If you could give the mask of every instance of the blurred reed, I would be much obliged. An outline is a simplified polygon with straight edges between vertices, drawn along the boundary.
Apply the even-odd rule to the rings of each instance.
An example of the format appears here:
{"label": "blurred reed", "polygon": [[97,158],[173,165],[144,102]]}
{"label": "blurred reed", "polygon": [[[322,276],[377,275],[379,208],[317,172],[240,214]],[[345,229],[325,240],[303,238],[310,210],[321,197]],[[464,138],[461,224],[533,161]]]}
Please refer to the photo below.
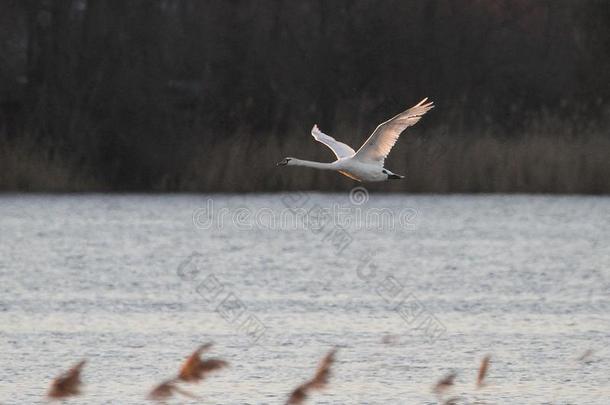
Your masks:
{"label": "blurred reed", "polygon": [[305,402],[312,391],[324,389],[328,385],[331,372],[331,367],[335,361],[335,356],[337,349],[335,348],[328,352],[326,356],[321,361],[313,377],[293,390],[290,395],[285,405],[297,405],[302,404]]}
{"label": "blurred reed", "polygon": [[63,373],[52,381],[51,386],[48,391],[47,396],[51,400],[68,398],[74,396],[80,395],[81,393],[82,382],[81,377],[81,371],[87,361],[82,360],[67,371]]}
{"label": "blurred reed", "polygon": [[181,388],[178,384],[181,382],[198,383],[204,380],[206,376],[212,372],[220,370],[229,366],[229,363],[221,359],[213,358],[203,359],[202,355],[213,347],[213,343],[209,342],[200,346],[188,356],[181,366],[177,376],[166,380],[155,386],[148,395],[148,399],[155,401],[163,402],[177,394],[193,399],[202,399],[194,394]]}
{"label": "blurred reed", "polygon": [[491,359],[491,355],[486,355],[482,360],[480,365],[479,370],[477,377],[476,387],[481,388],[485,386],[486,385],[485,380],[487,374],[489,369]]}

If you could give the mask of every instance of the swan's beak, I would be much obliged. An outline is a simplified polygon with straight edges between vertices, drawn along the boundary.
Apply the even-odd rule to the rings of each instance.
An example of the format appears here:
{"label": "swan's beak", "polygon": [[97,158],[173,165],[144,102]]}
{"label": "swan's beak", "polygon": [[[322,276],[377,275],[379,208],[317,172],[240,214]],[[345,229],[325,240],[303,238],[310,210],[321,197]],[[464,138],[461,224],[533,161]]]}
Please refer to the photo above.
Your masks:
{"label": "swan's beak", "polygon": [[285,159],[281,161],[276,164],[276,167],[282,166],[286,166],[288,162],[287,159]]}

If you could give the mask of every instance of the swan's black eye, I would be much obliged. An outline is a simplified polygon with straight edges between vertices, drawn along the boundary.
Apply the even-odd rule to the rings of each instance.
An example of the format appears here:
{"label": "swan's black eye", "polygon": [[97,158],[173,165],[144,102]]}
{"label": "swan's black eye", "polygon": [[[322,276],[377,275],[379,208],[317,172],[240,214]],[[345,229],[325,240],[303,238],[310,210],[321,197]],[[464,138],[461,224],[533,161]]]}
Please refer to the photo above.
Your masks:
{"label": "swan's black eye", "polygon": [[382,170],[382,173],[387,174],[387,171],[386,170]]}

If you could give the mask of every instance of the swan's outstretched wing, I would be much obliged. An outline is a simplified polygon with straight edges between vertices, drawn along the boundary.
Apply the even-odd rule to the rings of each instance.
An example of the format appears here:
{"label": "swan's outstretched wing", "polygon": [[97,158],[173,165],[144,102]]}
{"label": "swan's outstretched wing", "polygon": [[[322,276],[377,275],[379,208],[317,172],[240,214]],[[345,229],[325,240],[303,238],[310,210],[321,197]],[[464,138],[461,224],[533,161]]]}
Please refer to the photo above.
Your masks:
{"label": "swan's outstretched wing", "polygon": [[362,161],[382,164],[396,142],[401,133],[407,128],[417,123],[426,112],[433,108],[433,102],[427,102],[427,97],[416,105],[377,126],[375,130],[367,140],[355,154],[355,158]]}
{"label": "swan's outstretched wing", "polygon": [[354,155],[355,151],[349,146],[343,143],[336,140],[332,137],[326,134],[322,133],[315,124],[311,131],[313,138],[317,141],[325,145],[331,149],[338,159]]}

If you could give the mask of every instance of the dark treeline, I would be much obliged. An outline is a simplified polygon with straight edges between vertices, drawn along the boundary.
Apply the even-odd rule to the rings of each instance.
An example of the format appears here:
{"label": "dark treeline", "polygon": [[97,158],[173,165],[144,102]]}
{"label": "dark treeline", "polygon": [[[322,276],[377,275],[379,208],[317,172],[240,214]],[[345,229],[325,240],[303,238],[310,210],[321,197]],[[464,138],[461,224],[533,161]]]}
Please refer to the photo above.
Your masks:
{"label": "dark treeline", "polygon": [[423,192],[516,192],[609,193],[610,185],[610,3],[606,0],[319,0],[313,1],[247,0],[0,0],[0,190],[268,191],[306,188],[328,190],[347,189],[354,183],[336,174],[302,169],[275,170],[274,163],[287,155],[329,161],[332,154],[309,137],[310,127],[317,122],[322,130],[357,147],[380,121],[429,96],[438,106],[402,138],[386,163],[392,171],[407,174],[407,180],[376,187],[383,190]]}

